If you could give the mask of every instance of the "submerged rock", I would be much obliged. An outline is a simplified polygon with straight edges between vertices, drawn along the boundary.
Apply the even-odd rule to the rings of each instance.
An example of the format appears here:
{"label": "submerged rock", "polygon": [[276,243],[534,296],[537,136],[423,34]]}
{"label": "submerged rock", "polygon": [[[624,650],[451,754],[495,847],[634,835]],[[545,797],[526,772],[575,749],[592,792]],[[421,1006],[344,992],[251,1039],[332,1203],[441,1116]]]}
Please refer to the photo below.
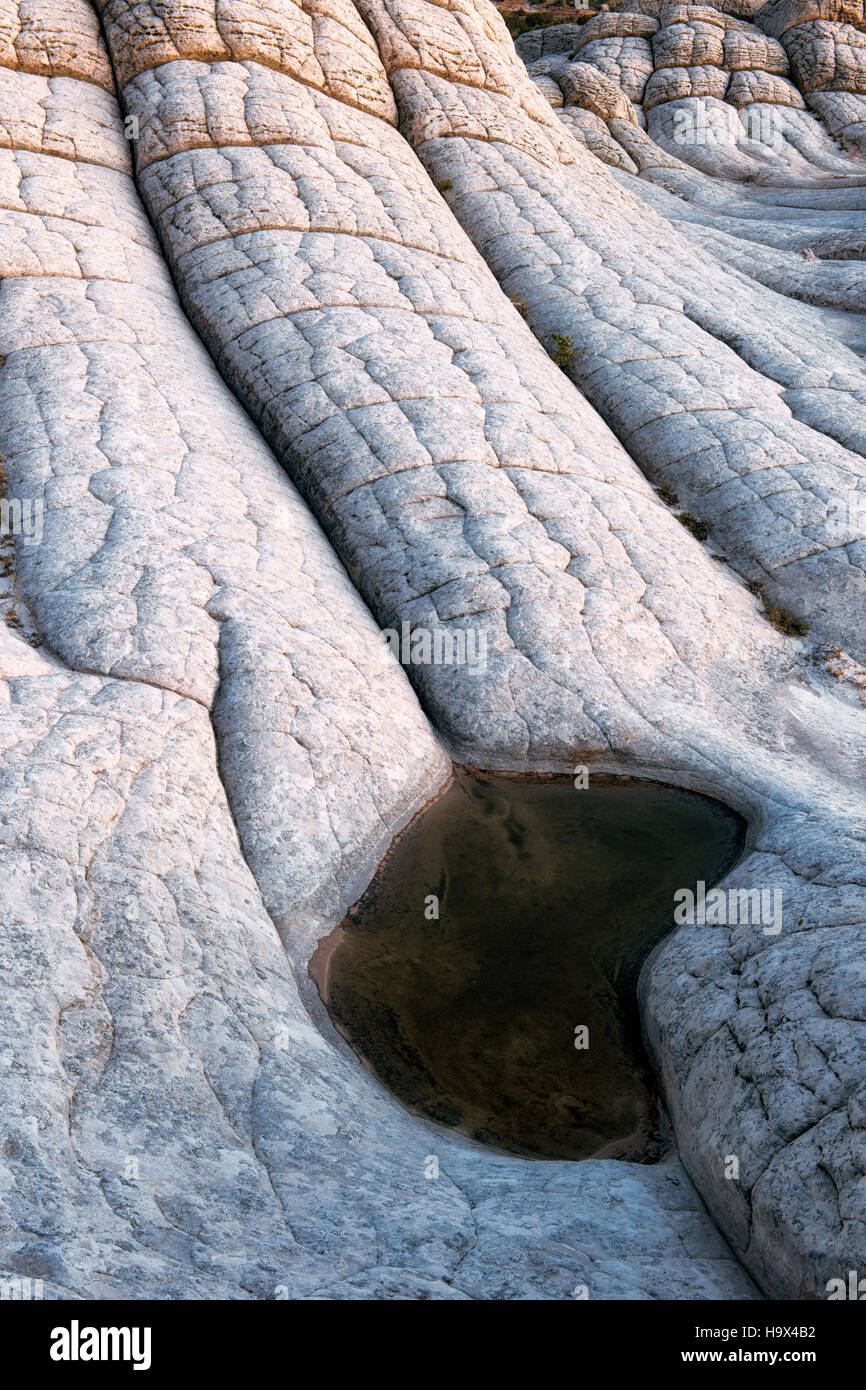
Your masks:
{"label": "submerged rock", "polygon": [[408,1108],[501,1149],[548,1158],[608,1157],[652,1163],[665,1154],[665,1122],[641,1044],[635,990],[641,962],[672,923],[675,896],[688,883],[717,881],[733,865],[742,848],[744,826],[738,817],[715,801],[647,783],[575,788],[572,778],[529,781],[463,775],[397,839],[361,902],[315,956],[311,967],[332,1018],[362,1058]]}

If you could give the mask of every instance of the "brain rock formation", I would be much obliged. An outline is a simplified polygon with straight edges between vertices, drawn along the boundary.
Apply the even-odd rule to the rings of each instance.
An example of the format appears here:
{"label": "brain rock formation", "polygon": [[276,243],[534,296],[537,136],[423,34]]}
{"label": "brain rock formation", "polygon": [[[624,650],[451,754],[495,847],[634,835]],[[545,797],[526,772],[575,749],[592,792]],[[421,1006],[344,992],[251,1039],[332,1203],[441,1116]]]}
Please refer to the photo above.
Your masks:
{"label": "brain rock formation", "polygon": [[[512,40],[485,0],[0,0],[0,437],[4,518],[39,522],[4,526],[0,646],[2,1107],[0,1275],[43,1278],[47,1297],[409,1299],[591,1298],[821,1298],[828,1280],[866,1263],[866,815],[866,371],[866,26],[861,0],[728,0],[720,8],[649,1]],[[518,772],[589,768],[652,778],[719,797],[748,819],[746,852],[724,885],[781,891],[786,910],[779,935],[744,926],[678,927],[647,962],[640,986],[645,1031],[672,1118],[676,1150],[661,1164],[528,1162],[475,1145],[403,1112],[332,1030],[306,974],[312,949],[363,890],[395,833],[447,783],[454,762]],[[484,633],[486,666],[396,664],[379,634],[402,623],[444,634]]]}

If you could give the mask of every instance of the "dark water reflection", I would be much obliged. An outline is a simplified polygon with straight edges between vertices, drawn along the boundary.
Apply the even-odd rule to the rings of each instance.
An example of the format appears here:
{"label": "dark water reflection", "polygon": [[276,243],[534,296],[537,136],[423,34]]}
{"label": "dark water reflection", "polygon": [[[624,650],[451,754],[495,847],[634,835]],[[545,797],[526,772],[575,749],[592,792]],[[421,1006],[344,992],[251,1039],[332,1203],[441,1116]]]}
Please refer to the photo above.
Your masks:
{"label": "dark water reflection", "polygon": [[[600,1154],[651,1162],[661,1154],[656,1087],[642,1048],[635,992],[641,961],[672,924],[673,892],[704,878],[708,886],[726,873],[741,853],[746,824],[728,808],[703,796],[645,783],[621,783],[576,791],[571,779],[524,781],[463,774],[396,841],[367,892],[313,961],[313,970],[333,1021],[370,1068],[407,1108],[503,1149],[531,1156],[577,1159]],[[587,1027],[589,1047],[575,1048],[576,1027]],[[430,918],[432,894],[439,898],[439,920]]]}

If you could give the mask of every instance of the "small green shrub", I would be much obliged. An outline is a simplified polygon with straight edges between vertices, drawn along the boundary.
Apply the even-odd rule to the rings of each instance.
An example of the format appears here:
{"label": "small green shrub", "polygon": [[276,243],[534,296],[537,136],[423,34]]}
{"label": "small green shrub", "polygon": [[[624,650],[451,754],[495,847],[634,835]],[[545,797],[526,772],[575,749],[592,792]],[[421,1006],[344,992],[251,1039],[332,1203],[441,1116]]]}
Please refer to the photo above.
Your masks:
{"label": "small green shrub", "polygon": [[674,508],[679,505],[679,501],[678,496],[668,484],[661,484],[656,488],[660,498],[668,507]]}
{"label": "small green shrub", "polygon": [[533,30],[567,23],[580,24],[592,17],[593,10],[569,11],[564,8],[557,13],[547,13],[536,11],[499,11],[513,39],[519,37],[523,34]]}
{"label": "small green shrub", "polygon": [[765,615],[774,627],[781,633],[789,636],[804,637],[808,635],[810,628],[809,623],[798,617],[783,606],[771,604],[765,601],[764,606]]}
{"label": "small green shrub", "polygon": [[552,333],[554,347],[550,354],[553,361],[560,368],[566,368],[574,357],[575,350],[572,337],[557,333]]}
{"label": "small green shrub", "polygon": [[811,629],[807,621],[798,617],[784,606],[772,603],[766,596],[763,584],[759,581],[747,581],[747,589],[757,597],[761,603],[764,614],[773,627],[784,635],[796,637],[806,637]]}
{"label": "small green shrub", "polygon": [[705,541],[708,537],[710,533],[710,529],[706,522],[696,517],[691,512],[680,512],[676,514],[679,521],[684,526],[700,541]]}

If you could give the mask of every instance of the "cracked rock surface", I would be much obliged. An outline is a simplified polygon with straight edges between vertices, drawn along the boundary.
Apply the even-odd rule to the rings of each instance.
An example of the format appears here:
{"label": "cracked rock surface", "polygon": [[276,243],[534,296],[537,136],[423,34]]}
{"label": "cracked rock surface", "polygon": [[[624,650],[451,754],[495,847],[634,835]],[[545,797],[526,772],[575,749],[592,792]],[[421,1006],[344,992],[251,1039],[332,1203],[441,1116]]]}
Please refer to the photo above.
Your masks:
{"label": "cracked rock surface", "polygon": [[[857,23],[824,0],[748,9],[641,5],[521,41],[527,70],[488,0],[183,1],[4,1],[0,13],[0,440],[6,497],[38,502],[45,535],[10,537],[0,675],[4,1103],[0,1112],[0,1272],[43,1278],[52,1297],[557,1298],[688,1298],[821,1297],[827,1280],[866,1260],[866,991],[863,980],[866,516],[863,237],[866,163],[836,144],[832,98],[856,114]],[[305,975],[311,949],[358,896],[396,831],[447,782],[452,759],[505,770],[590,767],[650,776],[719,796],[749,819],[747,850],[727,883],[782,891],[784,927],[681,927],[656,951],[641,980],[646,1034],[670,1104],[679,1154],[658,1165],[533,1163],[487,1151],[408,1115],[374,1082],[331,1029]],[[784,111],[784,140],[757,183],[674,140],[695,102]],[[379,629],[408,624],[445,633],[483,632],[487,664],[400,667],[385,655]],[[776,632],[748,581],[804,628],[809,640]],[[707,545],[681,524],[654,484],[707,524]]]}

